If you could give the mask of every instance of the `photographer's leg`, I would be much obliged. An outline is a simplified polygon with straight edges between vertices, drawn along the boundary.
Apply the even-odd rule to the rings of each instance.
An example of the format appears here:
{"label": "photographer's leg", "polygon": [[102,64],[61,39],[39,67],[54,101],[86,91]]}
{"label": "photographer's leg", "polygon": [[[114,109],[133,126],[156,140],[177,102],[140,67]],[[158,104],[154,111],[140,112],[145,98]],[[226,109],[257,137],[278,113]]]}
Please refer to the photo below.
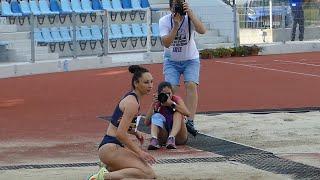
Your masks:
{"label": "photographer's leg", "polygon": [[200,62],[199,58],[194,60],[189,60],[185,62],[185,69],[184,74],[186,93],[186,99],[185,103],[191,114],[188,118],[187,125],[186,123],[188,132],[192,134],[194,136],[196,136],[197,132],[194,127],[194,123],[193,122],[195,114],[197,109],[198,101],[198,96],[197,87],[199,83],[200,67]]}
{"label": "photographer's leg", "polygon": [[187,118],[193,120],[196,112],[198,101],[198,95],[197,88],[197,84],[193,82],[186,82],[185,86],[186,88],[186,105],[189,110],[191,114],[189,118]]}
{"label": "photographer's leg", "polygon": [[180,127],[178,132],[175,137],[176,137],[175,139],[176,145],[182,145],[186,144],[188,138],[188,134],[187,130],[186,125],[184,122],[185,118],[182,114],[181,116],[177,116],[175,120],[174,118],[174,121],[180,121]]}
{"label": "photographer's leg", "polygon": [[182,121],[183,117],[181,113],[177,112],[176,111],[173,115],[173,121],[172,128],[170,132],[169,137],[172,136],[172,137],[176,137],[179,132],[181,128],[181,124],[183,123]]}
{"label": "photographer's leg", "polygon": [[163,133],[162,132],[164,128],[165,118],[162,114],[158,113],[156,113],[151,116],[151,137],[152,135],[150,142],[149,147],[148,145],[148,150],[155,150],[160,148],[160,145],[159,140],[161,143],[161,137]]}
{"label": "photographer's leg", "polygon": [[165,77],[165,81],[170,82],[173,87],[173,92],[175,93],[180,83],[180,77],[181,75],[179,67],[179,62],[172,61],[167,59],[164,60],[163,69],[163,73]]}

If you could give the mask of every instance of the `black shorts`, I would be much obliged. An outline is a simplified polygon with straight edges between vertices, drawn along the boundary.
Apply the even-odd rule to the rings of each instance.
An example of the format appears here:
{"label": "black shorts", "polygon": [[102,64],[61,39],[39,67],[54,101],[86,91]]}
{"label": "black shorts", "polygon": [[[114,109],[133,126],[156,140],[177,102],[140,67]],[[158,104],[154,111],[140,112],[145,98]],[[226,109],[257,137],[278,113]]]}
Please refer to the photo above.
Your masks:
{"label": "black shorts", "polygon": [[119,145],[122,147],[124,147],[124,146],[117,138],[113,136],[105,135],[101,143],[100,144],[98,149],[102,146],[106,144],[111,143]]}

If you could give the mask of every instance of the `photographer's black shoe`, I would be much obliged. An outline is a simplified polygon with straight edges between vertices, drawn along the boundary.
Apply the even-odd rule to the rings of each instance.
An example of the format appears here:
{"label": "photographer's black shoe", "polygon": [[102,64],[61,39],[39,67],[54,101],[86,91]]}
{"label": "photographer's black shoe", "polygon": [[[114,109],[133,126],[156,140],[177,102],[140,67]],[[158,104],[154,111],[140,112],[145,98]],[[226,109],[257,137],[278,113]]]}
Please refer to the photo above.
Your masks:
{"label": "photographer's black shoe", "polygon": [[188,132],[194,136],[196,136],[198,132],[199,131],[195,130],[194,126],[194,122],[191,120],[187,120],[186,124],[187,130]]}

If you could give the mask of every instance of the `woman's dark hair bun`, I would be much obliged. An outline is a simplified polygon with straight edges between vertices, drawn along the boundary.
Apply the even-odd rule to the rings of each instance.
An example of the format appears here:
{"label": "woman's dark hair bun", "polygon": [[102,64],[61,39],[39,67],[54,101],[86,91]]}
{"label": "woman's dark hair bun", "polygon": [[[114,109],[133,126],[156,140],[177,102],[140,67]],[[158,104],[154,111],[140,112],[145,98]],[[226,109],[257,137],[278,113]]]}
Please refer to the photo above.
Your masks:
{"label": "woman's dark hair bun", "polygon": [[132,66],[129,66],[128,70],[130,71],[128,72],[135,74],[133,73],[142,72],[148,72],[148,70],[147,69],[142,67],[138,65],[131,65]]}

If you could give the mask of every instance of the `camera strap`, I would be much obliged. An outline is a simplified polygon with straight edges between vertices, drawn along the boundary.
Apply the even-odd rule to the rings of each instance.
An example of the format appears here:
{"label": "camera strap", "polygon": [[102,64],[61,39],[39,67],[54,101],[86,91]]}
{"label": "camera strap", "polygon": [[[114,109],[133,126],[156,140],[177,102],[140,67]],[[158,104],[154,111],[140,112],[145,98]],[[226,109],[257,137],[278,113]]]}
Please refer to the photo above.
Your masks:
{"label": "camera strap", "polygon": [[[189,40],[190,42],[191,36],[191,23],[190,25],[191,22],[189,17],[187,17],[188,19],[188,26]],[[173,27],[173,17],[171,14],[171,22],[170,20],[171,24],[171,30]],[[184,22],[186,16],[184,16],[182,23],[181,23],[179,28],[178,31],[179,31]]]}

